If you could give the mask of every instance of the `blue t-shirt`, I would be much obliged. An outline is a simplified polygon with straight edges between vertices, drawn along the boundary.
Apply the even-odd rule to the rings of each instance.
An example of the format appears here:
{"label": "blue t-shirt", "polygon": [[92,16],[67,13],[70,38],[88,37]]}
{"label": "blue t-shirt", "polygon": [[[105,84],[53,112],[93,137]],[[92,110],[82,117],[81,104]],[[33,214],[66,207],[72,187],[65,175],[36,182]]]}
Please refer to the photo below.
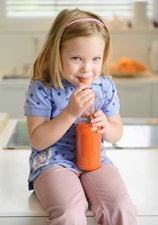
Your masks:
{"label": "blue t-shirt", "polygon": [[[64,89],[56,88],[50,83],[51,87],[44,86],[40,80],[36,79],[30,82],[25,98],[24,111],[26,115],[31,115],[35,116],[48,117],[52,119],[55,117],[67,106],[70,96],[76,87],[64,79],[63,82]],[[30,163],[30,172],[28,181],[29,183],[29,190],[33,189],[33,180],[44,170],[50,166],[54,164],[58,164],[68,168],[72,168],[81,171],[77,167],[75,163],[75,129],[76,125],[80,118],[77,118],[71,126],[67,131],[57,142],[45,149],[38,151],[31,146],[31,152],[29,161]],[[96,94],[95,108],[100,109],[104,112],[107,117],[118,114],[119,112],[119,106],[120,106],[115,85],[111,79],[104,76],[100,76],[90,84],[92,89]],[[102,164],[107,164],[112,162],[106,155],[106,151],[105,147],[102,142],[101,157]]]}

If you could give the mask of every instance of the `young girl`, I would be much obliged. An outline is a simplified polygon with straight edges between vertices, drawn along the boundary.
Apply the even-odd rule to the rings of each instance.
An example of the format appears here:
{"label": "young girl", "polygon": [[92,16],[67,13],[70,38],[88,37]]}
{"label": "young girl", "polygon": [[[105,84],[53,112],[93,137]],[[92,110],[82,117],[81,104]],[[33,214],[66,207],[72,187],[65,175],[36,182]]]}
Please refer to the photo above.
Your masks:
{"label": "young girl", "polygon": [[[80,117],[84,115],[85,110],[95,102],[97,105],[97,109],[90,120],[93,128],[101,126],[101,130],[98,131],[104,140],[114,143],[118,141],[122,135],[122,124],[119,113],[119,103],[115,86],[112,80],[105,76],[105,69],[110,46],[110,37],[106,26],[99,16],[92,13],[76,9],[71,11],[67,10],[61,11],[55,20],[50,30],[44,45],[32,68],[30,85],[26,94],[25,109],[25,115],[27,115],[28,132],[31,145],[29,185],[29,190],[34,189],[37,195],[49,216],[47,225],[87,225],[86,214],[88,208],[93,211],[96,223],[103,225],[136,225],[136,212],[123,182],[117,169],[106,155],[106,149],[102,146],[101,153],[101,168],[88,172],[79,170],[75,163],[75,127]],[[81,83],[84,78],[85,84]]]}

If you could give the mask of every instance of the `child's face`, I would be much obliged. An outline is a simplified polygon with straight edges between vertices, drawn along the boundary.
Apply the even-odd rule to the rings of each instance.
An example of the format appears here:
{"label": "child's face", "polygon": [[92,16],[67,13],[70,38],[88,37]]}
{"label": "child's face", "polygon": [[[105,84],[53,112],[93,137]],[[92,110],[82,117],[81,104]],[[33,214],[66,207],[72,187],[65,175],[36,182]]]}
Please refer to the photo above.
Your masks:
{"label": "child's face", "polygon": [[102,68],[103,59],[103,55],[105,46],[105,42],[102,37],[98,36],[93,36],[91,37],[81,37],[70,40],[65,42],[64,45],[61,50],[61,57],[63,73],[65,79],[76,86],[78,86],[81,82],[80,78],[85,78],[87,84],[91,83],[94,80],[99,76]]}

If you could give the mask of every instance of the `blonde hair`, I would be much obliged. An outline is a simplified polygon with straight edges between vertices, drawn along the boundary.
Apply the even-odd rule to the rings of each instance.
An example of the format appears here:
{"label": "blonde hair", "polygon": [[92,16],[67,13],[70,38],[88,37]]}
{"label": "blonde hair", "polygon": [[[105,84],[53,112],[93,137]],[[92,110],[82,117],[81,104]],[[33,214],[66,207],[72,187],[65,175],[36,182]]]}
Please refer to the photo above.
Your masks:
{"label": "blonde hair", "polygon": [[102,36],[105,41],[105,47],[104,52],[103,63],[101,73],[103,75],[105,75],[106,71],[107,64],[106,64],[109,53],[110,47],[110,36],[106,26],[102,26],[99,24],[93,21],[80,22],[67,26],[71,21],[76,20],[82,18],[88,18],[86,17],[97,19],[103,23],[102,19],[97,15],[93,13],[77,9],[69,10],[65,9],[60,12],[57,16],[47,36],[46,41],[38,56],[33,65],[30,72],[30,78],[35,79],[37,78],[41,80],[44,85],[49,86],[50,82],[53,82],[54,87],[59,88],[63,88],[62,82],[63,78],[62,66],[61,62],[60,51],[65,42],[74,38],[79,37],[98,36]]}

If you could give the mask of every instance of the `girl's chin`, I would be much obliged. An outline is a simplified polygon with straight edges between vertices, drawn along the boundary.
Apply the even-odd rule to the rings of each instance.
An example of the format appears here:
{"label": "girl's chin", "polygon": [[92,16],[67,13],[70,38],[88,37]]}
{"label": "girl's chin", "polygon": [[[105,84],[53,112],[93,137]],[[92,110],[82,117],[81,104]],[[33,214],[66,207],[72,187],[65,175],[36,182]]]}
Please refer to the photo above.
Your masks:
{"label": "girl's chin", "polygon": [[72,81],[69,81],[72,85],[76,86],[76,87],[80,85],[80,82],[75,80],[70,80]]}

